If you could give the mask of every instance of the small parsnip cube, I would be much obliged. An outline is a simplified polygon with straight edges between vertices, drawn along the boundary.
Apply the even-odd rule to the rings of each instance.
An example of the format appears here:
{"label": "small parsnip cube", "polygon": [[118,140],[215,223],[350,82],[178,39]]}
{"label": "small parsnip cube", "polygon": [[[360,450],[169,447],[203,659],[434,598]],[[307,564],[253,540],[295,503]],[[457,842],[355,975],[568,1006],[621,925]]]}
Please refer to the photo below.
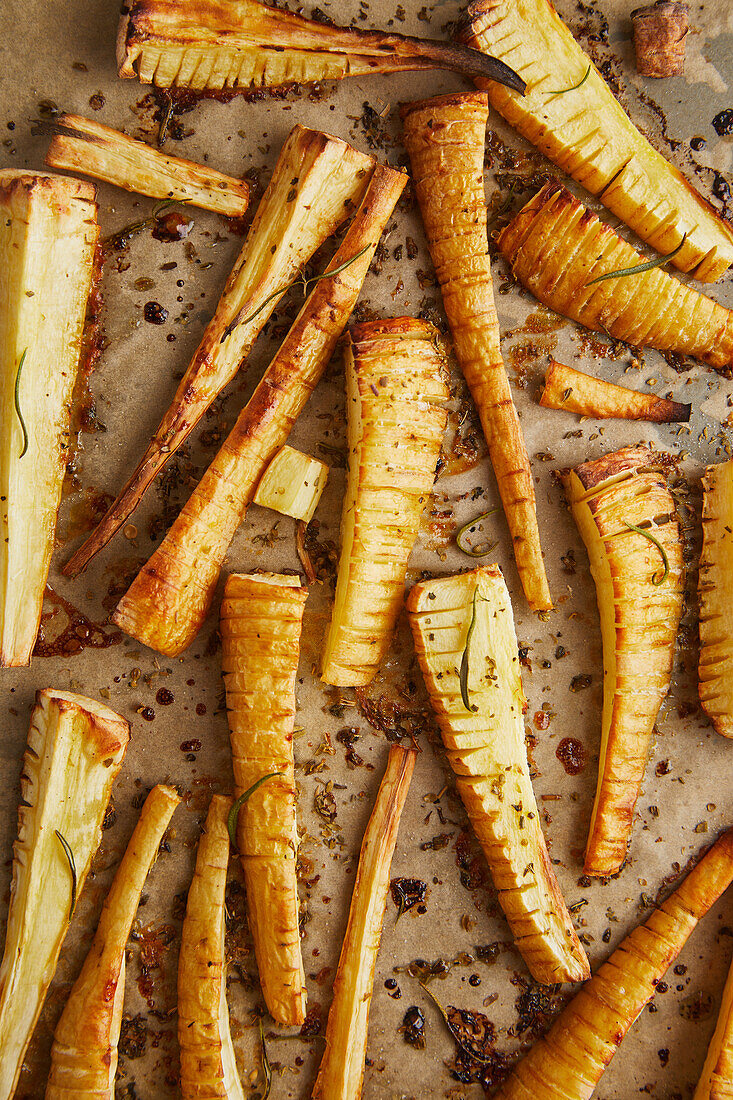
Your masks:
{"label": "small parsnip cube", "polygon": [[312,519],[326,484],[329,469],[327,465],[315,458],[285,445],[274,457],[262,476],[254,496],[254,503],[308,523]]}

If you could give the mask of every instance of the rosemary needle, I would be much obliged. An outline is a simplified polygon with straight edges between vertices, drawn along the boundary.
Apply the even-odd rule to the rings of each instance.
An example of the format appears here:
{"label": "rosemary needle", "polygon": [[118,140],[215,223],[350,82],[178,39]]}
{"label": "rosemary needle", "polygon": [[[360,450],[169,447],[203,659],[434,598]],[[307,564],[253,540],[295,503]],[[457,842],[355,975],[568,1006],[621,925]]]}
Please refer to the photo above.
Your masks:
{"label": "rosemary needle", "polygon": [[634,275],[648,271],[664,265],[669,260],[678,254],[683,247],[686,241],[687,234],[685,233],[680,242],[670,253],[652,260],[627,268],[615,270],[596,277],[585,284],[585,286],[590,286],[600,282],[614,278]]}
{"label": "rosemary needle", "polygon": [[61,844],[68,861],[72,879],[70,907],[68,919],[70,923],[75,908],[77,896],[77,874],[74,856],[72,849],[63,835],[57,828],[55,834]]}
{"label": "rosemary needle", "polygon": [[495,507],[483,513],[460,528],[456,536],[456,545],[462,552],[472,557],[480,557],[490,553],[492,549],[496,546],[496,542],[486,541],[475,546],[465,543],[465,535],[473,533],[477,527],[481,522],[497,512],[499,508]]}
{"label": "rosemary needle", "polygon": [[262,1063],[264,1078],[264,1090],[262,1094],[261,1100],[267,1100],[270,1094],[272,1083],[272,1070],[267,1053],[264,1035],[264,1031],[261,1016],[258,1021],[260,1034]]}
{"label": "rosemary needle", "polygon": [[476,619],[477,599],[481,599],[487,602],[484,597],[480,597],[477,586],[474,591],[472,605],[472,612],[463,653],[460,667],[459,678],[461,697],[466,710],[473,712],[479,709],[470,703],[468,683],[470,656],[470,645],[471,639],[476,623]]}
{"label": "rosemary needle", "polygon": [[670,570],[668,557],[663,546],[648,530],[624,521],[627,528],[643,536],[655,545],[659,551],[662,558],[664,569],[661,575],[655,573],[652,577],[652,583],[656,586],[660,586],[667,578]]}
{"label": "rosemary needle", "polygon": [[14,391],[14,401],[16,413],[23,433],[23,446],[19,456],[20,459],[25,455],[28,449],[29,439],[26,426],[21,409],[20,402],[19,392],[21,373],[26,357],[28,348],[25,348],[20,359],[16,375]]}
{"label": "rosemary needle", "polygon": [[591,65],[589,64],[584,75],[579,82],[572,86],[564,89],[550,91],[548,94],[554,96],[566,93],[578,89],[584,84],[591,72]]}
{"label": "rosemary needle", "polygon": [[227,826],[232,847],[236,852],[237,848],[236,839],[236,834],[239,812],[243,804],[268,780],[277,776],[282,776],[285,774],[278,771],[263,776],[235,800],[229,812],[227,820]]}

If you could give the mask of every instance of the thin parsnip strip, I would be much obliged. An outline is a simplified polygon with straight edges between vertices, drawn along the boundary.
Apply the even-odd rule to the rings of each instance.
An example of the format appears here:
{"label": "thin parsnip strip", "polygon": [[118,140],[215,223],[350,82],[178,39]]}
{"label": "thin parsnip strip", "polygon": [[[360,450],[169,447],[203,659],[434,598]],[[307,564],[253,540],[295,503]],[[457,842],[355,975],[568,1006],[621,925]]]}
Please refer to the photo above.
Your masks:
{"label": "thin parsnip strip", "polygon": [[632,931],[562,1012],[545,1037],[539,1040],[495,1094],[498,1100],[589,1100],[624,1037],[654,994],[657,985],[684,946],[699,921],[733,881],[733,831],[728,831],[718,840],[671,895],[654,910],[646,922]]}
{"label": "thin parsnip strip", "polygon": [[494,299],[488,244],[483,168],[488,101],[485,93],[464,93],[403,105],[401,110],[405,144],[410,155],[416,192],[453,339],[456,355],[478,410],[511,536],[517,568],[530,608],[544,611],[552,606],[540,544],[533,479],[526,447],[501,353],[499,326]]}
{"label": "thin parsnip strip", "polygon": [[302,618],[307,594],[298,577],[266,573],[259,575],[233,575],[228,578],[221,610],[222,659],[236,792],[238,798],[266,776],[270,776],[240,805],[235,835],[247,886],[247,904],[262,989],[270,1013],[277,1022],[288,1025],[301,1024],[305,1018],[306,988],[300,944],[296,866],[299,842],[296,819],[296,798],[293,751],[295,689]]}
{"label": "thin parsnip strip", "polygon": [[143,806],[140,817],[105,899],[94,940],[78,977],[67,999],[55,1031],[45,1100],[114,1100],[118,1050],[125,988],[125,950],[145,882],[173,813],[182,799],[174,789],[158,784],[152,789]]}
{"label": "thin parsnip strip", "polygon": [[120,605],[115,618],[125,630],[159,651],[175,656],[184,650],[196,636],[208,611],[224,557],[266,467],[283,444],[324,371],[358,297],[377,244],[407,179],[405,175],[379,165],[375,170],[362,203],[326,272],[334,272],[315,286],[285,340],[226,440],[161,544],[138,575]]}
{"label": "thin parsnip strip", "polygon": [[698,672],[700,701],[718,733],[733,738],[733,460],[708,467],[702,480],[703,492],[702,524],[703,540],[698,579],[700,650]]}
{"label": "thin parsnip strip", "polygon": [[733,1100],[733,965],[731,965],[723,992],[715,1030],[711,1039],[699,1081],[692,1100]]}
{"label": "thin parsnip strip", "polygon": [[346,932],[334,984],[334,994],[327,1022],[324,1052],[311,1100],[358,1100],[361,1095],[367,1045],[369,1015],[375,969],[388,893],[391,862],[395,848],[400,818],[407,795],[416,759],[416,751],[393,745],[390,749],[387,765],[363,839]]}
{"label": "thin parsnip strip", "polygon": [[138,465],[98,526],[63,568],[66,575],[76,576],[112,537],[135,508],[149,484],[197,424],[218,394],[233,379],[283,294],[312,255],[361,202],[375,162],[336,137],[296,125],[284,145],[245,242],[207,329],[178,387],[172,403]]}
{"label": "thin parsnip strip", "polygon": [[250,187],[247,181],[233,178],[201,164],[167,154],[98,122],[71,114],[62,114],[42,126],[43,131],[52,134],[52,139],[45,160],[49,166],[81,173],[130,191],[156,198],[182,201],[230,217],[243,217],[249,204]]}
{"label": "thin parsnip strip", "polygon": [[649,421],[655,423],[689,422],[691,405],[657,397],[653,394],[645,394],[592,376],[551,360],[544,379],[544,389],[539,402],[541,406],[595,418],[613,418]]}

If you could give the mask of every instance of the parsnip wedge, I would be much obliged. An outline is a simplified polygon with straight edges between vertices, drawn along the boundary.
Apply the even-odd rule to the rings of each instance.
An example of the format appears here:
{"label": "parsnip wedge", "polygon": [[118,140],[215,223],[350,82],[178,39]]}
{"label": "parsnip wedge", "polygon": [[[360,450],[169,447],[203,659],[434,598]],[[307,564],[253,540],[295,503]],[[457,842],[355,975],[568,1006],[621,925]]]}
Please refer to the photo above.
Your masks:
{"label": "parsnip wedge", "polygon": [[239,808],[236,837],[247,889],[247,903],[262,989],[269,1012],[277,1022],[288,1025],[301,1024],[305,1017],[306,990],[300,944],[296,864],[299,843],[296,820],[296,797],[293,752],[295,693],[301,626],[307,592],[298,577],[267,573],[259,575],[232,575],[228,578],[221,610],[222,659],[236,791],[238,799],[266,776],[271,776],[249,795]]}
{"label": "parsnip wedge", "polygon": [[10,1100],[17,1084],[23,1059],[53,975],[75,902],[83,887],[102,834],[102,823],[114,781],[120,770],[129,738],[129,724],[111,709],[85,697],[68,692],[48,689],[37,692],[21,777],[21,802],[18,814],[18,836],[14,846],[10,904],[0,982],[0,1100]]}
{"label": "parsnip wedge", "polygon": [[709,283],[718,280],[733,261],[733,228],[672,164],[653,148],[628,117],[601,75],[547,0],[475,0],[469,5],[460,40],[510,63],[527,82],[527,94],[522,97],[496,83],[478,81],[487,90],[492,106],[528,140],[634,230],[638,236],[664,255],[683,245],[671,261],[681,270]]}
{"label": "parsnip wedge", "polygon": [[323,278],[317,283],[283,343],[223,445],[157,550],[140,572],[118,608],[120,626],[166,655],[177,655],[191,643],[205,619],[227,549],[251,502],[262,473],[284,442],[325,369],[356,301],[381,235],[407,179],[405,175],[378,165],[371,179],[365,197]]}
{"label": "parsnip wedge", "polygon": [[592,376],[551,360],[544,379],[544,389],[539,402],[541,406],[595,418],[614,418],[649,421],[655,423],[688,422],[690,417],[691,405],[657,397],[653,394],[645,394]]}
{"label": "parsnip wedge", "polygon": [[328,685],[361,686],[371,682],[388,648],[402,602],[408,560],[418,532],[420,520],[431,491],[447,419],[445,366],[436,329],[429,323],[406,317],[355,325],[351,330],[345,356],[348,438],[348,475],[341,522],[341,548],[333,612],[322,659],[322,678]]}
{"label": "parsnip wedge", "polygon": [[729,971],[723,992],[715,1030],[711,1039],[699,1081],[692,1100],[733,1100],[733,964]]}
{"label": "parsnip wedge", "polygon": [[375,969],[388,893],[391,862],[395,848],[399,823],[415,765],[416,750],[394,745],[390,749],[387,765],[362,842],[356,880],[352,896],[347,927],[334,984],[334,994],[327,1022],[324,1052],[311,1100],[359,1100],[362,1090],[367,1044],[369,1015]]}
{"label": "parsnip wedge", "polygon": [[455,44],[314,22],[298,14],[250,0],[199,0],[194,9],[184,0],[134,0],[122,16],[118,33],[117,54],[119,75],[164,87],[172,86],[200,91],[235,90],[328,80],[345,77],[419,69],[451,69],[468,76],[480,76],[507,82],[520,91],[525,86],[506,65]]}
{"label": "parsnip wedge", "polygon": [[312,519],[328,479],[328,466],[319,460],[285,445],[272,459],[258,484],[253,503],[269,508],[307,523]]}
{"label": "parsnip wedge", "polygon": [[653,468],[656,456],[644,446],[630,447],[583,464],[566,473],[563,482],[572,513],[588,552],[591,572],[596,588],[603,645],[604,693],[598,782],[585,858],[585,874],[599,876],[614,874],[623,865],[656,717],[669,688],[675,641],[682,610],[684,571],[681,540],[675,506],[663,475]]}
{"label": "parsnip wedge", "polygon": [[227,282],[215,312],[178,387],[172,403],[138,465],[94,532],[63,567],[67,575],[77,575],[113,536],[139,502],[146,488],[197,424],[218,394],[233,379],[277,304],[302,267],[361,201],[375,162],[336,137],[296,125],[286,140],[245,242]]}
{"label": "parsnip wedge", "polygon": [[509,595],[499,566],[493,565],[459,575],[416,584],[408,594],[407,605],[417,655],[460,794],[489,865],[501,903],[518,947],[536,981],[546,983],[582,980],[590,975],[588,962],[561,894],[547,850],[529,772],[523,718],[526,707],[519,668],[518,649]]}
{"label": "parsnip wedge", "polygon": [[[632,344],[692,356],[714,367],[725,369],[733,365],[733,312],[657,267],[643,269],[647,259],[574,198],[560,183],[549,183],[524,206],[497,238],[497,244],[519,281],[545,305],[591,329]],[[641,267],[638,272],[628,273],[634,267]]]}
{"label": "parsnip wedge", "polygon": [[458,360],[477,407],[512,539],[517,568],[529,606],[536,611],[550,609],[552,605],[539,539],[534,486],[526,447],[501,354],[500,333],[493,292],[488,245],[483,169],[488,97],[480,92],[445,96],[401,106],[405,143],[411,159],[414,183]]}
{"label": "parsnip wedge", "polygon": [[589,1100],[625,1035],[653,996],[657,985],[684,946],[699,921],[733,881],[733,833],[729,830],[711,848],[677,888],[651,915],[645,923],[632,931],[560,1014],[545,1037],[541,1038],[520,1062],[495,1095],[500,1100]]}
{"label": "parsnip wedge", "polygon": [[703,492],[702,526],[703,543],[700,561],[698,588],[700,607],[699,619],[700,649],[698,672],[700,701],[718,733],[733,738],[733,460],[708,467],[702,480]]}
{"label": "parsnip wedge", "polygon": [[114,1094],[125,985],[125,950],[145,882],[173,813],[182,798],[171,788],[158,784],[149,794],[103,906],[94,941],[80,973],[67,999],[55,1031],[45,1100],[68,1100],[73,1097],[101,1100],[113,1100]]}
{"label": "parsnip wedge", "polygon": [[53,136],[44,162],[50,166],[81,173],[134,192],[161,199],[179,200],[230,217],[242,217],[248,208],[250,189],[247,181],[230,177],[201,164],[169,155],[98,122],[71,114],[62,114],[42,127]]}
{"label": "parsnip wedge", "polygon": [[29,665],[39,625],[44,590],[48,574],[67,455],[71,400],[78,366],[85,313],[91,284],[98,231],[95,189],[90,183],[53,175],[1,169],[0,180],[0,418],[3,427],[0,436],[0,667]]}
{"label": "parsnip wedge", "polygon": [[180,1087],[183,1100],[200,1100],[205,1097],[215,1100],[246,1100],[237,1068],[230,1029],[226,992],[225,930],[225,897],[229,849],[227,817],[232,804],[231,799],[215,794],[210,804],[205,825],[199,842],[194,876],[189,890],[178,964],[178,1033],[181,1063]]}

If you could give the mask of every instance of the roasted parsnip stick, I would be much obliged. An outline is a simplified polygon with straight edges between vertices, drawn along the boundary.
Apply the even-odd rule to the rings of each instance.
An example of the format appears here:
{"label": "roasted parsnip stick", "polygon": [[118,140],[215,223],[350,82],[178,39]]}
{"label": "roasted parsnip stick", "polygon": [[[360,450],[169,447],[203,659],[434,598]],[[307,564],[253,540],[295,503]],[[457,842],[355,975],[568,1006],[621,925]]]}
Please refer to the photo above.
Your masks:
{"label": "roasted parsnip stick", "polygon": [[523,717],[526,707],[519,668],[518,650],[509,595],[500,568],[493,565],[464,574],[416,584],[408,595],[407,606],[417,654],[450,761],[457,778],[457,787],[488,862],[501,904],[520,950],[535,980],[546,983],[583,980],[591,973],[555,877],[542,831],[528,766]]}
{"label": "roasted parsnip stick", "polygon": [[731,965],[723,992],[716,1027],[710,1042],[703,1068],[694,1096],[692,1100],[732,1100],[733,1096],[733,965]]}
{"label": "roasted parsnip stick", "polygon": [[458,360],[478,410],[511,535],[517,567],[527,601],[534,611],[552,607],[542,554],[536,512],[535,493],[529,460],[501,353],[499,328],[491,278],[483,168],[488,99],[484,93],[467,93],[403,105],[404,141],[411,159],[415,187]]}
{"label": "roasted parsnip stick", "polygon": [[657,397],[653,394],[646,394],[602,380],[551,360],[544,379],[544,389],[539,402],[541,406],[575,413],[579,415],[597,418],[614,418],[649,421],[655,423],[686,422],[690,419],[691,405]]}
{"label": "roasted parsnip stick", "polygon": [[297,577],[268,573],[260,575],[233,575],[228,578],[221,610],[222,658],[236,790],[238,798],[265,776],[272,776],[245,800],[238,812],[237,841],[247,888],[247,903],[262,989],[270,1015],[281,1024],[301,1024],[305,1016],[306,990],[299,935],[296,865],[299,842],[296,821],[296,798],[292,741],[295,711],[295,689],[302,618],[307,592]]}
{"label": "roasted parsnip stick", "polygon": [[467,48],[443,42],[323,24],[285,10],[249,0],[199,0],[194,10],[183,0],[136,0],[123,14],[118,33],[117,57],[119,75],[164,87],[175,86],[199,91],[227,89],[241,90],[362,75],[418,69],[451,69],[463,74],[507,82],[521,91],[524,85],[507,66]]}
{"label": "roasted parsnip stick", "polygon": [[492,106],[525,137],[633,229],[637,236],[665,255],[684,243],[671,262],[702,281],[717,281],[733,261],[733,228],[648,141],[631,121],[592,62],[559,17],[549,0],[477,0],[469,5],[460,40],[509,62],[527,82],[527,93],[523,98],[493,82],[477,81],[487,89]]}
{"label": "roasted parsnip stick", "polygon": [[10,904],[0,982],[0,1100],[10,1100],[16,1087],[26,1050],[51,981],[76,900],[83,887],[102,834],[102,823],[114,781],[121,767],[129,737],[129,724],[111,709],[88,698],[63,691],[47,689],[37,693],[21,775],[21,802],[18,814],[18,835],[14,848]]}
{"label": "roasted parsnip stick", "polygon": [[700,636],[700,651],[698,672],[700,701],[718,733],[733,738],[733,460],[707,467],[703,480],[703,505],[702,516],[703,544],[700,562],[698,588],[700,604],[699,624]]}
{"label": "roasted parsnip stick", "polygon": [[596,590],[602,633],[604,670],[604,694],[598,782],[585,858],[585,874],[603,876],[618,872],[624,861],[654,724],[669,687],[675,640],[682,610],[684,571],[681,540],[674,502],[663,475],[651,468],[655,455],[644,446],[627,448],[581,465],[565,474],[564,485],[574,518],[587,549]]}
{"label": "roasted parsnip stick", "polygon": [[199,841],[195,871],[188,895],[178,966],[178,1032],[181,1060],[180,1084],[183,1100],[244,1100],[245,1096],[237,1069],[230,1029],[226,992],[225,932],[225,897],[229,847],[227,817],[232,804],[231,799],[214,794],[210,805],[204,830]]}
{"label": "roasted parsnip stick", "polygon": [[357,1100],[361,1096],[367,1044],[369,1014],[375,970],[389,885],[390,868],[396,842],[400,817],[407,795],[416,759],[416,751],[393,745],[390,749],[387,765],[363,839],[346,932],[334,984],[334,994],[327,1022],[324,1053],[312,1095],[313,1100]]}
{"label": "roasted parsnip stick", "polygon": [[181,799],[172,788],[158,784],[149,794],[103,906],[94,941],[65,1005],[55,1031],[51,1055],[51,1067],[44,1100],[67,1100],[71,1097],[92,1100],[113,1100],[125,985],[125,949],[147,875],[156,857],[171,816]]}
{"label": "roasted parsnip stick", "polygon": [[545,1037],[539,1040],[496,1093],[497,1100],[589,1100],[624,1037],[647,1003],[653,998],[656,986],[679,953],[700,920],[733,880],[733,833],[729,830],[712,847],[672,894],[654,911],[646,922],[631,932],[561,1013]]}
{"label": "roasted parsnip stick", "polygon": [[5,169],[0,170],[0,385],[0,586],[0,667],[28,665],[38,630],[53,544],[67,455],[71,401],[78,364],[86,306],[91,284],[98,231],[94,185],[64,177]]}
{"label": "roasted parsnip stick", "polygon": [[656,267],[628,275],[629,269],[645,264],[645,258],[572,196],[560,183],[549,183],[526,204],[497,238],[498,247],[511,266],[513,274],[545,305],[595,331],[601,331],[633,345],[646,346],[692,356],[718,369],[733,366],[733,312]]}
{"label": "roasted parsnip stick", "polygon": [[341,525],[341,548],[333,612],[324,650],[322,678],[326,683],[339,686],[360,686],[371,682],[388,648],[402,602],[408,560],[418,533],[420,520],[431,491],[447,419],[445,405],[448,395],[438,333],[431,324],[406,317],[355,325],[351,330],[345,356],[349,464]]}
{"label": "roasted parsnip stick", "polygon": [[221,448],[161,544],[139,574],[118,608],[119,624],[151,647],[175,656],[190,644],[205,619],[227,549],[251,501],[260,477],[285,440],[326,367],[356,301],[380,237],[407,179],[404,175],[379,165],[343,242],[326,270],[334,273],[317,283],[282,345]]}
{"label": "roasted parsnip stick", "polygon": [[136,506],[151,481],[194,428],[218,394],[232,380],[281,297],[300,269],[361,201],[375,162],[339,139],[298,125],[292,130],[282,150],[243,247],[222,294],[215,313],[163,419],[138,466],[93,533],[64,567],[66,575],[77,575],[116,532]]}
{"label": "roasted parsnip stick", "polygon": [[328,466],[319,460],[285,445],[272,459],[259,482],[254,497],[254,503],[269,508],[307,523],[312,519],[328,479]]}
{"label": "roasted parsnip stick", "polygon": [[43,127],[53,135],[45,160],[49,166],[82,173],[131,191],[156,198],[179,200],[229,217],[242,217],[247,210],[250,190],[247,181],[233,178],[198,163],[166,154],[98,122],[71,114],[62,114]]}

